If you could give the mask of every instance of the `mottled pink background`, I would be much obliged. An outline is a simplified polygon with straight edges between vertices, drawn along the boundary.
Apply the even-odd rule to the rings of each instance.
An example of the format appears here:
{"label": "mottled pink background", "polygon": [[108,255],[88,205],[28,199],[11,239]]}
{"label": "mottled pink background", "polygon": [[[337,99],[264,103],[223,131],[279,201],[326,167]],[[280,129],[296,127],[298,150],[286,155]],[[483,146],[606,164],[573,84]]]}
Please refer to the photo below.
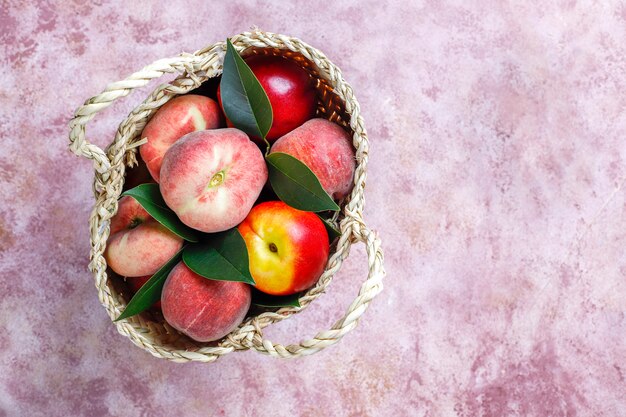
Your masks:
{"label": "mottled pink background", "polygon": [[[516,2],[360,1],[332,2],[318,7],[309,2],[241,2],[167,1],[168,8],[147,2],[73,1],[0,1],[0,416],[196,416],[623,416],[626,412],[626,197],[626,2]],[[98,301],[88,266],[88,218],[91,205],[92,164],[68,153],[66,125],[75,108],[89,97],[153,60],[195,50],[253,26],[302,38],[326,52],[356,90],[371,138],[366,218],[383,238],[388,273],[385,291],[374,302],[357,329],[337,345],[311,357],[283,362],[251,352],[230,355],[213,364],[175,364],[154,358],[117,333]],[[326,294],[304,313],[267,331],[272,341],[297,342],[332,324],[350,302],[366,272],[363,249],[354,252]],[[146,89],[111,107],[88,129],[89,138],[102,147],[110,141],[120,119],[143,98]]]}

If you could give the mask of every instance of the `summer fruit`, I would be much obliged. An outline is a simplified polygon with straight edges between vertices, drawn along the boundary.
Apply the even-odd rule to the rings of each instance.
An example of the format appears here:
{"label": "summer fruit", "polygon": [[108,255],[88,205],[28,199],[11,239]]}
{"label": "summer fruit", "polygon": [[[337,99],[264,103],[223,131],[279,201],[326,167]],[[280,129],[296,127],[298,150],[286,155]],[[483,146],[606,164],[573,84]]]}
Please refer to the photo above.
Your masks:
{"label": "summer fruit", "polygon": [[195,340],[201,342],[207,342],[220,339],[232,331],[243,321],[251,303],[251,290],[248,284],[237,282],[210,280],[194,273],[181,261],[170,273],[164,284],[161,299],[163,316],[171,326]]}
{"label": "summer fruit", "polygon": [[207,130],[187,134],[170,147],[162,161],[160,191],[167,205],[177,214],[181,221],[190,227],[208,233],[224,231],[238,225],[249,212],[267,180],[268,172],[264,158],[258,147],[251,141],[245,133],[233,128]]}
{"label": "summer fruit", "polygon": [[119,200],[117,214],[111,219],[110,234],[104,256],[110,268],[119,275],[130,277],[138,277],[153,274],[180,250],[184,240],[168,230],[149,215],[136,200],[128,195]]}
{"label": "summer fruit", "polygon": [[146,125],[140,137],[149,141],[140,147],[140,155],[145,162],[152,177],[158,182],[160,181],[160,173],[163,157],[170,146],[183,136],[191,132],[222,127],[223,117],[217,103],[212,99],[198,95],[187,95],[174,98],[162,106],[154,115]]}
{"label": "summer fruit", "polygon": [[[314,117],[316,110],[316,91],[311,79],[305,70],[292,61],[281,57],[255,55],[244,59],[267,94],[273,111],[273,124],[266,137],[268,141],[273,141],[296,128],[306,121]],[[218,87],[218,100],[221,106],[221,91]]]}
{"label": "summer fruit", "polygon": [[[138,292],[141,288],[152,276],[148,275],[147,276],[137,277],[127,277],[126,282],[133,293],[134,294]],[[154,303],[153,307],[160,309],[161,307],[161,302],[160,300]]]}
{"label": "summer fruit", "polygon": [[300,160],[316,175],[325,191],[333,198],[337,200],[346,196],[351,190],[353,186],[353,179],[356,166],[355,153],[349,134],[338,125],[325,119],[316,118],[306,122],[302,125],[279,139],[273,144],[270,153],[277,152],[286,153]]}
{"label": "summer fruit", "polygon": [[280,201],[270,201],[255,206],[238,228],[245,241],[248,251],[250,271],[258,290],[273,295],[287,295],[302,291],[312,286],[321,276],[329,256],[329,245],[328,236],[323,223],[316,214],[295,209]]}

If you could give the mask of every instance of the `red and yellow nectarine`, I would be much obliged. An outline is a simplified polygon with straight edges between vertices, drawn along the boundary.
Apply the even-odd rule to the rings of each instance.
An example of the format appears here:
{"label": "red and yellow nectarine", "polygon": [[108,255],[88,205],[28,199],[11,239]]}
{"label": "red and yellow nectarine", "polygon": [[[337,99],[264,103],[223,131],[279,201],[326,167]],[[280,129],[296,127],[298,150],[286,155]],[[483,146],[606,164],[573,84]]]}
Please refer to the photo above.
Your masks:
{"label": "red and yellow nectarine", "polygon": [[304,290],[312,286],[320,277],[326,264],[329,253],[328,235],[323,223],[316,214],[295,209],[280,201],[263,202],[254,207],[246,218],[238,227],[248,249],[250,271],[258,290],[273,295],[288,295]]}

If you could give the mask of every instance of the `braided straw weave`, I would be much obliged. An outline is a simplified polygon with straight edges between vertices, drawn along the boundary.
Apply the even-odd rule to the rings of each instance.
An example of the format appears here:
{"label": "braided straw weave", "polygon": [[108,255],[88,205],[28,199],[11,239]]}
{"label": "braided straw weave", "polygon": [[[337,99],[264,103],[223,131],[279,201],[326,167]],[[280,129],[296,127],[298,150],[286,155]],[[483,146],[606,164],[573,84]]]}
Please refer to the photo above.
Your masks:
{"label": "braided straw weave", "polygon": [[[383,256],[379,240],[365,224],[362,215],[368,155],[368,139],[357,101],[351,88],[343,79],[340,70],[320,51],[295,38],[255,30],[231,38],[236,49],[244,55],[253,53],[280,54],[299,63],[317,80],[318,98],[318,115],[339,123],[352,132],[357,162],[353,190],[350,196],[341,202],[342,210],[337,219],[341,233],[323,274],[316,285],[300,298],[301,307],[286,307],[249,317],[235,330],[218,342],[208,343],[195,342],[178,332],[162,320],[156,321],[142,314],[115,323],[119,332],[128,337],[135,344],[155,356],[177,362],[198,361],[211,362],[232,351],[252,349],[276,357],[288,358],[309,355],[335,343],[354,328],[371,301],[383,288]],[[121,81],[109,84],[103,92],[91,98],[78,108],[70,124],[70,149],[76,154],[93,160],[95,175],[93,187],[96,202],[90,217],[91,254],[89,268],[94,274],[99,299],[112,320],[118,317],[126,306],[126,300],[114,287],[107,274],[107,265],[103,255],[109,233],[111,217],[116,213],[127,166],[135,165],[137,146],[143,143],[139,136],[146,123],[158,108],[177,95],[186,93],[196,88],[207,79],[221,74],[225,48],[225,42],[219,42],[194,53],[156,61]],[[367,278],[361,286],[358,294],[343,316],[328,330],[319,332],[311,339],[287,346],[273,342],[263,337],[263,329],[302,310],[323,293],[349,253],[351,245],[357,242],[365,243],[369,269]],[[180,73],[176,79],[155,89],[119,126],[113,142],[104,150],[88,142],[85,136],[85,126],[100,111],[111,105],[115,100],[128,95],[133,89],[145,86],[151,80],[167,73]]]}

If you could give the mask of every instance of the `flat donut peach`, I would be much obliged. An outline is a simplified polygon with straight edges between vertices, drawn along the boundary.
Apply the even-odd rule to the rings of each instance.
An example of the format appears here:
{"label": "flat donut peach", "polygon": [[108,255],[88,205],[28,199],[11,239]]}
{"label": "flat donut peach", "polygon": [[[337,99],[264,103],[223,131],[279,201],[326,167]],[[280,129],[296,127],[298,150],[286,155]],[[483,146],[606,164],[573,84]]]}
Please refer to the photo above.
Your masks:
{"label": "flat donut peach", "polygon": [[238,225],[247,216],[268,178],[267,167],[263,155],[257,146],[242,131],[232,128],[208,130],[189,133],[172,145],[163,158],[161,173],[160,190],[167,205],[177,214],[181,221],[190,227],[208,233],[224,231]]}

